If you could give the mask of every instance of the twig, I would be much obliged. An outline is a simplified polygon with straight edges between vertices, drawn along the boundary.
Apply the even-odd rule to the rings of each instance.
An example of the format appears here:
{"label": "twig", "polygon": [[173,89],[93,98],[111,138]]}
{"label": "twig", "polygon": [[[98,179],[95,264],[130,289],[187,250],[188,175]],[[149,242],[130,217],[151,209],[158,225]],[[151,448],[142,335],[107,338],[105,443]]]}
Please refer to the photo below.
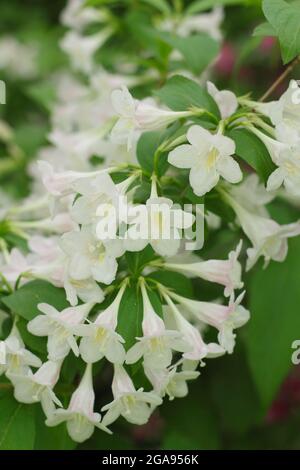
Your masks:
{"label": "twig", "polygon": [[287,77],[292,71],[297,64],[300,63],[300,56],[297,56],[291,63],[278,78],[272,85],[259,100],[260,102],[264,102],[276,89]]}

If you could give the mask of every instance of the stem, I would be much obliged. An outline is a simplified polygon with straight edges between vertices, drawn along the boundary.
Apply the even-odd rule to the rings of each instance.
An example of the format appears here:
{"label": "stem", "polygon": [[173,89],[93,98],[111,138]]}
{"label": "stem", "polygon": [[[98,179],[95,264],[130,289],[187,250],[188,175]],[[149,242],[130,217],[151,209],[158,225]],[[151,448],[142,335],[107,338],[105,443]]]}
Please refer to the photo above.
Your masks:
{"label": "stem", "polygon": [[288,76],[292,71],[297,64],[300,63],[300,56],[297,56],[291,63],[277,79],[265,93],[259,100],[260,102],[264,102],[277,88]]}

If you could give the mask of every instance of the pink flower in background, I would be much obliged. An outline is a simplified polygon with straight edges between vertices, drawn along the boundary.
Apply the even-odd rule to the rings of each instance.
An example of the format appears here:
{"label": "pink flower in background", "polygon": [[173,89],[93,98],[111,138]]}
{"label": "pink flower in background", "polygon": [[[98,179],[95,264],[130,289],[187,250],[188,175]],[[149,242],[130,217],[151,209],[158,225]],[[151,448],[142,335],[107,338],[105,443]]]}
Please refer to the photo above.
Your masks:
{"label": "pink flower in background", "polygon": [[269,53],[274,47],[277,42],[276,38],[271,36],[267,37],[264,37],[261,42],[259,48],[261,52],[265,53]]}
{"label": "pink flower in background", "polygon": [[232,45],[230,43],[226,42],[225,41],[222,48],[218,59],[215,65],[215,69],[216,73],[224,76],[228,76],[232,73],[235,63],[236,54],[234,49]]}

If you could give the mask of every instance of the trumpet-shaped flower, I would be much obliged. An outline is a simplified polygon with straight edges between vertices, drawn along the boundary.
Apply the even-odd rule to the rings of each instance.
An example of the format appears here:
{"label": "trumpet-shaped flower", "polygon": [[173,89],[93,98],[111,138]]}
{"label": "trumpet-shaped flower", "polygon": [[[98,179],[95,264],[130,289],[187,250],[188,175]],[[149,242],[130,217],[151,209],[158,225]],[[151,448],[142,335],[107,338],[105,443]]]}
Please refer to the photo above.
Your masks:
{"label": "trumpet-shaped flower", "polygon": [[246,235],[250,240],[253,246],[247,250],[248,259],[247,262],[247,270],[251,269],[257,261],[260,256],[264,256],[266,266],[271,260],[282,262],[286,258],[288,247],[287,238],[293,237],[300,234],[300,221],[285,225],[279,225],[276,221],[249,211],[227,194],[225,197],[235,212],[243,230]]}
{"label": "trumpet-shaped flower", "polygon": [[267,149],[271,157],[272,161],[276,164],[281,161],[282,154],[289,150],[291,146],[287,143],[282,142],[271,137],[259,130],[254,127],[251,126],[250,129],[252,133],[253,133],[263,142]]}
{"label": "trumpet-shaped flower", "polygon": [[237,200],[244,207],[251,212],[254,212],[262,216],[269,216],[265,206],[274,199],[274,195],[267,191],[264,185],[260,181],[258,175],[254,173],[251,174],[246,176],[241,183],[230,188],[230,193],[236,201]]}
{"label": "trumpet-shaped flower", "polygon": [[47,417],[51,415],[55,409],[54,403],[58,406],[62,406],[61,402],[57,398],[52,389],[56,384],[59,378],[61,362],[46,361],[34,374],[31,370],[25,375],[10,373],[9,378],[14,386],[14,396],[17,401],[28,404],[40,402]]}
{"label": "trumpet-shaped flower", "polygon": [[162,397],[168,395],[170,400],[173,400],[175,398],[181,398],[187,396],[188,392],[188,388],[187,381],[196,379],[200,374],[200,372],[192,370],[184,370],[177,372],[177,367],[173,367],[169,369],[149,369],[145,368],[145,373],[147,377],[153,386],[156,393]]}
{"label": "trumpet-shaped flower", "polygon": [[49,163],[45,161],[41,160],[38,163],[38,165],[42,180],[45,187],[50,194],[55,197],[62,197],[74,193],[73,185],[76,180],[84,178],[92,178],[98,175],[109,171],[107,170],[101,170],[93,172],[77,172],[68,170],[60,172],[55,172],[53,166]]}
{"label": "trumpet-shaped flower", "polygon": [[17,374],[23,374],[29,371],[29,366],[36,367],[40,367],[42,364],[40,359],[36,356],[26,349],[17,327],[14,325],[8,337],[4,341],[0,341],[1,347],[2,352],[3,350],[4,359],[0,364],[0,375],[6,372],[8,375],[12,373]]}
{"label": "trumpet-shaped flower", "polygon": [[188,345],[183,341],[182,336],[178,331],[166,330],[164,322],[157,314],[153,308],[144,285],[142,282],[141,287],[143,302],[143,319],[142,323],[143,337],[138,339],[138,342],[127,352],[126,363],[131,364],[136,362],[143,356],[143,363],[145,368],[152,369],[163,369],[169,366],[172,360],[172,350],[181,352],[185,352],[189,350]]}
{"label": "trumpet-shaped flower", "polygon": [[288,88],[278,101],[274,101],[266,103],[260,103],[250,102],[249,105],[258,111],[267,116],[271,119],[272,123],[276,126],[283,124],[287,126],[296,129],[299,133],[300,117],[300,112],[299,108],[300,100],[300,88],[296,80],[291,80]]}
{"label": "trumpet-shaped flower", "polygon": [[230,252],[227,260],[211,260],[185,264],[165,263],[164,267],[171,270],[191,274],[206,280],[220,284],[225,286],[224,295],[229,297],[235,289],[239,289],[243,287],[243,283],[241,280],[241,275],[242,269],[238,259],[242,245],[242,241],[240,241],[236,249]]}
{"label": "trumpet-shaped flower", "polygon": [[113,91],[111,97],[113,106],[116,112],[120,117],[112,130],[111,135],[112,140],[121,144],[126,142],[129,150],[131,147],[136,131],[147,131],[159,129],[168,125],[178,119],[191,116],[192,112],[189,111],[177,112],[158,108],[155,103],[149,100],[144,100],[140,101],[133,98],[127,88],[124,85],[122,88]]}
{"label": "trumpet-shaped flower", "polygon": [[62,409],[58,409],[51,414],[46,421],[46,425],[51,426],[56,426],[63,422],[66,422],[68,433],[73,440],[77,442],[82,442],[90,438],[94,431],[95,426],[96,427],[108,433],[112,433],[101,423],[101,415],[94,412],[95,393],[93,389],[92,372],[92,364],[87,364],[85,372],[79,385],[72,395],[69,406],[66,410]]}
{"label": "trumpet-shaped flower", "polygon": [[129,423],[141,425],[147,422],[154,408],[162,403],[161,398],[156,394],[152,392],[144,392],[143,389],[136,390],[131,379],[123,367],[119,365],[115,365],[114,377],[112,384],[112,389],[114,400],[102,408],[102,411],[107,411],[102,421],[105,426],[107,426],[116,420],[121,414]]}
{"label": "trumpet-shaped flower", "polygon": [[163,294],[171,310],[178,329],[183,336],[186,343],[187,343],[191,349],[183,354],[183,358],[194,361],[202,361],[205,357],[209,358],[216,357],[223,355],[225,351],[223,347],[216,343],[210,343],[206,344],[203,339],[198,329],[186,320],[180,312],[177,307],[172,301],[170,297],[163,290]]}
{"label": "trumpet-shaped flower", "polygon": [[280,158],[277,162],[278,167],[269,177],[267,184],[267,190],[272,191],[276,190],[283,184],[288,193],[299,198],[300,194],[300,156],[299,152],[298,147],[294,147],[289,150],[282,152]]}
{"label": "trumpet-shaped flower", "polygon": [[37,336],[47,336],[48,338],[47,346],[48,352],[48,358],[53,361],[61,360],[67,356],[71,349],[76,356],[79,356],[79,349],[74,334],[74,327],[84,321],[94,304],[85,304],[75,307],[69,307],[60,312],[50,305],[45,303],[41,303],[37,306],[44,315],[39,315],[29,322],[27,326],[29,332]]}
{"label": "trumpet-shaped flower", "polygon": [[84,361],[88,363],[92,363],[97,362],[104,357],[109,361],[113,363],[123,363],[125,358],[125,350],[123,346],[124,340],[116,331],[119,307],[126,287],[126,283],[124,283],[113,302],[105,310],[99,314],[94,322],[87,325],[80,325],[76,330],[79,335],[83,336],[80,343],[80,353]]}
{"label": "trumpet-shaped flower", "polygon": [[171,164],[179,168],[183,168],[190,169],[190,183],[196,195],[202,196],[216,186],[221,176],[231,183],[238,183],[242,178],[242,173],[238,164],[232,157],[235,151],[235,144],[233,140],[219,133],[212,134],[207,130],[197,125],[192,125],[187,132],[187,138],[189,144],[180,145],[169,153],[168,160]]}
{"label": "trumpet-shaped flower", "polygon": [[172,297],[182,305],[196,317],[200,321],[214,327],[219,330],[218,339],[220,344],[228,353],[232,353],[234,348],[236,335],[232,331],[243,326],[250,319],[250,312],[240,305],[245,293],[244,291],[235,301],[233,295],[231,295],[228,306],[226,306],[211,302],[203,302],[185,298],[174,293]]}
{"label": "trumpet-shaped flower", "polygon": [[76,306],[78,302],[79,297],[83,302],[88,303],[101,303],[104,299],[104,295],[103,291],[97,283],[92,277],[85,279],[81,280],[73,279],[67,271],[63,281],[63,285],[65,290],[67,299],[72,306]]}

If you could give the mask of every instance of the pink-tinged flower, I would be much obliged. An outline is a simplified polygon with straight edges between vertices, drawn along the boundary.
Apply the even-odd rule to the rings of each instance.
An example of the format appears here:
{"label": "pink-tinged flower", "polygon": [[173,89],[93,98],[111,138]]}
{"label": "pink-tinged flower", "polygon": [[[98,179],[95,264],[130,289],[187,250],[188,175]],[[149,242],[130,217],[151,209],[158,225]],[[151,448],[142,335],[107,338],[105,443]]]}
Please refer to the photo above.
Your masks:
{"label": "pink-tinged flower", "polygon": [[235,301],[233,295],[231,295],[228,305],[221,305],[216,303],[199,301],[186,298],[173,293],[170,295],[196,317],[199,321],[212,326],[219,330],[218,339],[221,347],[229,353],[232,353],[235,345],[235,339],[236,335],[232,331],[243,326],[250,319],[250,312],[240,305],[245,293],[244,291]]}
{"label": "pink-tinged flower", "polygon": [[242,241],[240,241],[236,249],[230,252],[227,260],[211,260],[185,264],[164,263],[164,267],[167,269],[190,274],[194,276],[197,276],[208,281],[217,283],[222,285],[225,287],[224,291],[224,295],[228,297],[232,294],[235,289],[239,289],[243,287],[243,283],[241,279],[242,268],[238,260],[242,245]]}
{"label": "pink-tinged flower", "polygon": [[[191,349],[183,354],[183,358],[194,361],[202,361],[205,357],[209,358],[221,356],[225,353],[225,349],[216,343],[210,343],[206,344],[203,339],[198,329],[186,320],[180,312],[177,307],[172,301],[170,297],[163,290],[162,292],[166,301],[169,306],[174,318],[178,331],[182,334],[185,341]],[[175,298],[173,294],[171,295]]]}

